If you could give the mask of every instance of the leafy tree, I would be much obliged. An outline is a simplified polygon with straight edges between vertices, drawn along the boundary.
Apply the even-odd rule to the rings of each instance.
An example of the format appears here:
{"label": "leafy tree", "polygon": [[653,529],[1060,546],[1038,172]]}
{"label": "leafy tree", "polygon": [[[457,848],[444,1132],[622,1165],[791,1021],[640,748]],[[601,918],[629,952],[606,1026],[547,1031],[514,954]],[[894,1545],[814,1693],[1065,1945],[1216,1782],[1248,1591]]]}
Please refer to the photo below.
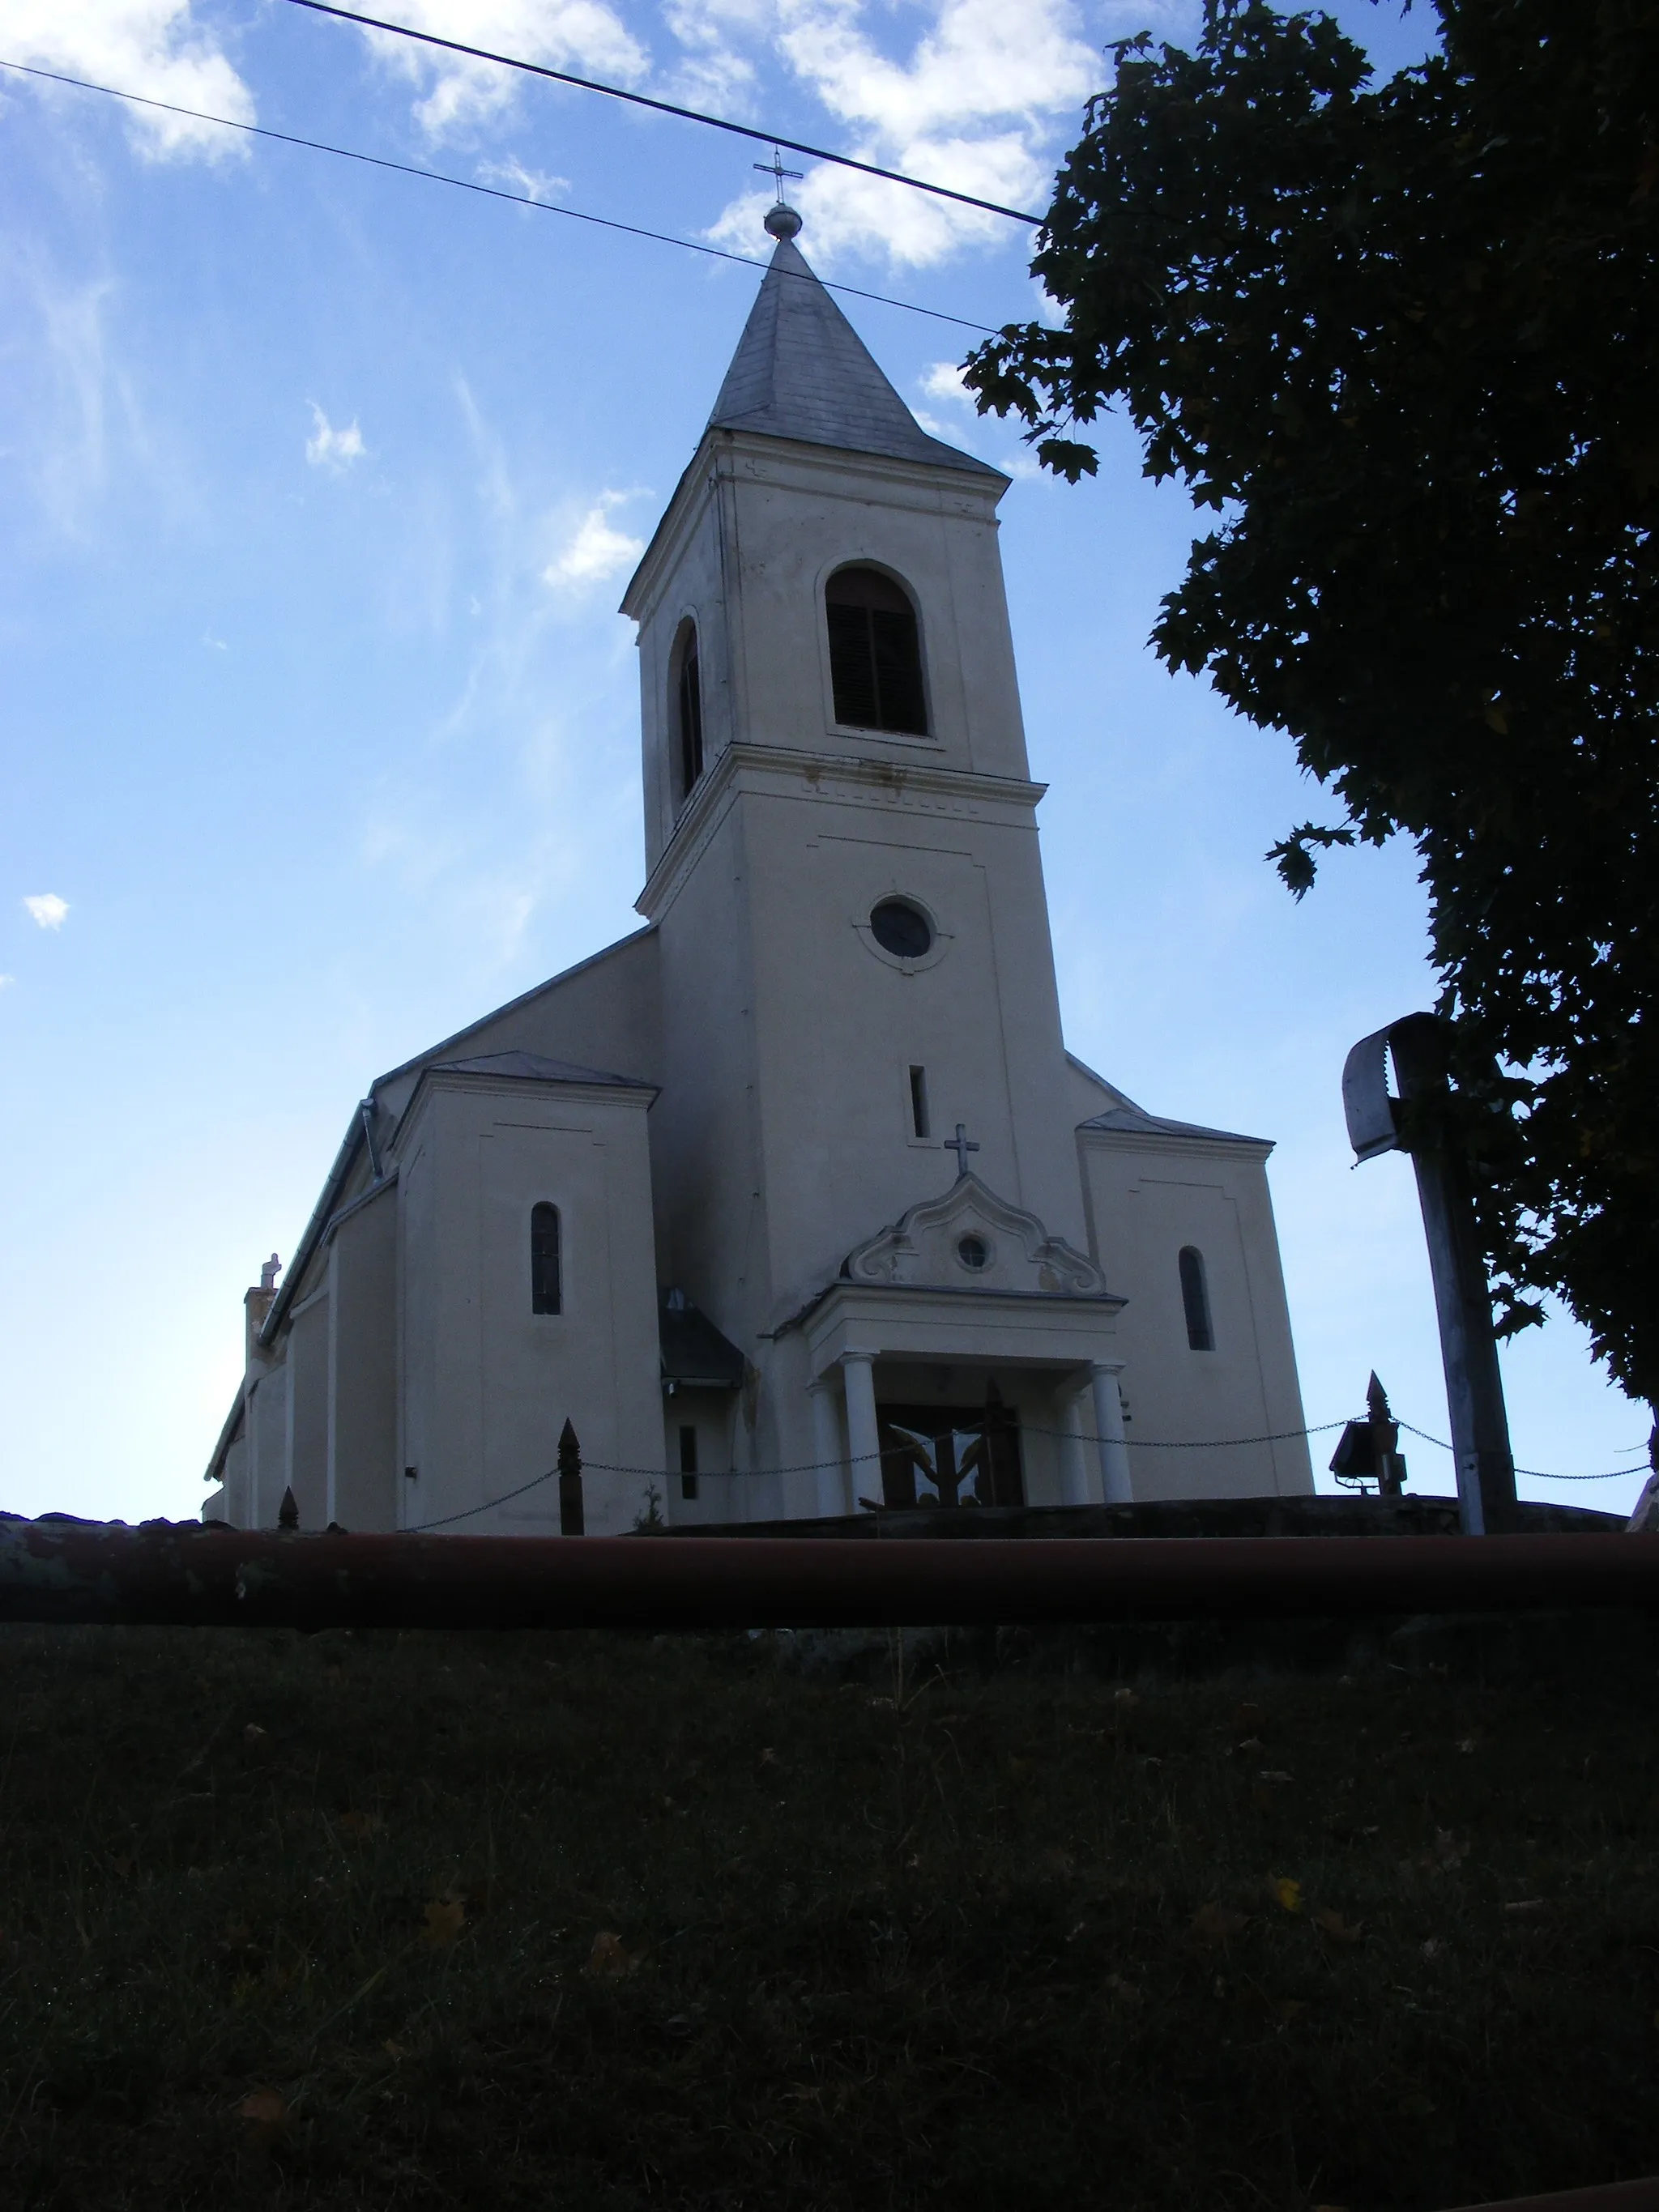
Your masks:
{"label": "leafy tree", "polygon": [[1463,1121],[1481,1166],[1483,1227],[1505,1334],[1541,1317],[1539,1293],[1559,1292],[1627,1391],[1659,1401],[1659,9],[1653,0],[1437,0],[1443,51],[1384,82],[1328,16],[1283,15],[1256,0],[1208,0],[1195,51],[1128,39],[1060,173],[1033,270],[1068,315],[1065,329],[1010,325],[971,356],[966,375],[982,408],[1023,416],[1042,464],[1073,481],[1097,465],[1079,429],[1121,404],[1143,437],[1147,474],[1179,479],[1218,518],[1164,605],[1153,642],[1171,667],[1204,672],[1238,713],[1291,734],[1301,762],[1346,811],[1292,830],[1270,855],[1298,898],[1312,884],[1321,848],[1407,835],[1421,854]]}

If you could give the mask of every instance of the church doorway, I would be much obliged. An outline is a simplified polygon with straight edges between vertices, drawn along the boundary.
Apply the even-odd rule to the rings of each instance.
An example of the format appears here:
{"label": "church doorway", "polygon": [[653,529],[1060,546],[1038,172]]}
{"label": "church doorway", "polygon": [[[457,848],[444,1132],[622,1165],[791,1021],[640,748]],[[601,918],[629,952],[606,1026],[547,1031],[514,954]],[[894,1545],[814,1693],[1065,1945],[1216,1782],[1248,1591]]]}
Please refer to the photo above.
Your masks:
{"label": "church doorway", "polygon": [[1024,1504],[1018,1413],[1004,1404],[994,1383],[981,1406],[884,1403],[878,1405],[884,1504],[890,1510],[981,1504],[1018,1506]]}

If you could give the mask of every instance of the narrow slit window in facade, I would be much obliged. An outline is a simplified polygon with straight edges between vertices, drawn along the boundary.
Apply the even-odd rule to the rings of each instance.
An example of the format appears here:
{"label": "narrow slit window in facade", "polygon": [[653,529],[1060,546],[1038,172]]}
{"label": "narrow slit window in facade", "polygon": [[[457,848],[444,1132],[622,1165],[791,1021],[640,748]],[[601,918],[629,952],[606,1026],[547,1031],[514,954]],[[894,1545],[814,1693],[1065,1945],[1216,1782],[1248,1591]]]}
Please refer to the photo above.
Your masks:
{"label": "narrow slit window in facade", "polygon": [[1212,1351],[1214,1344],[1203,1257],[1197,1249],[1190,1246],[1181,1249],[1178,1263],[1182,1296],[1189,1349],[1195,1351]]}
{"label": "narrow slit window in facade", "polygon": [[562,1311],[562,1273],[560,1220],[556,1207],[544,1200],[534,1205],[531,1216],[531,1256],[532,1312],[538,1315],[556,1315]]}
{"label": "narrow slit window in facade", "polygon": [[836,721],[848,726],[915,735],[927,734],[918,629],[915,610],[904,590],[882,572],[864,566],[844,568],[829,579],[825,597]]}
{"label": "narrow slit window in facade", "polygon": [[676,649],[677,675],[675,687],[681,797],[687,799],[703,773],[704,757],[698,645],[696,626],[688,620],[683,626]]}
{"label": "narrow slit window in facade", "polygon": [[697,1431],[695,1425],[682,1425],[678,1431],[678,1443],[682,1498],[695,1501],[698,1496],[698,1462]]}
{"label": "narrow slit window in facade", "polygon": [[908,1078],[913,1136],[919,1139],[927,1139],[930,1130],[925,1067],[914,1065],[908,1068]]}

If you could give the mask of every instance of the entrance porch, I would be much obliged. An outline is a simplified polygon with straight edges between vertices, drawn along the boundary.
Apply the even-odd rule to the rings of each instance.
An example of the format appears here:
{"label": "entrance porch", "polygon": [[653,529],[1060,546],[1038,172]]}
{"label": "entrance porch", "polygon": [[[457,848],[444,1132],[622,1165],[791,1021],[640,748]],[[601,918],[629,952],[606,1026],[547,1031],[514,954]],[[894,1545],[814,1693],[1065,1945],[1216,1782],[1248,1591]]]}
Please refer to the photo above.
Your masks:
{"label": "entrance porch", "polygon": [[816,1508],[820,1516],[854,1515],[872,1507],[1122,1504],[1132,1498],[1113,1329],[1122,1300],[1113,1295],[957,1291],[904,1285],[869,1285],[838,1282],[805,1317],[813,1418]]}

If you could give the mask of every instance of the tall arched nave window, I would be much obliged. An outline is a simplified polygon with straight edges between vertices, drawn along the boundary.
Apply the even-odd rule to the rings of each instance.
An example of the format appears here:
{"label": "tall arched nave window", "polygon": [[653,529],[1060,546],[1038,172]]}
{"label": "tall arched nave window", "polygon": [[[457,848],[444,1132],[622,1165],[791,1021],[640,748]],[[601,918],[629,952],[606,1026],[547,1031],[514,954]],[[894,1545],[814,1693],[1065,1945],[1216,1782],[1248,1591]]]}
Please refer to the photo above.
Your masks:
{"label": "tall arched nave window", "polygon": [[532,1297],[532,1313],[555,1315],[562,1312],[562,1264],[559,1211],[549,1201],[534,1204],[530,1217]]}
{"label": "tall arched nave window", "polygon": [[1206,1270],[1202,1255],[1196,1247],[1182,1247],[1178,1256],[1179,1277],[1189,1350],[1205,1352],[1215,1349]]}

